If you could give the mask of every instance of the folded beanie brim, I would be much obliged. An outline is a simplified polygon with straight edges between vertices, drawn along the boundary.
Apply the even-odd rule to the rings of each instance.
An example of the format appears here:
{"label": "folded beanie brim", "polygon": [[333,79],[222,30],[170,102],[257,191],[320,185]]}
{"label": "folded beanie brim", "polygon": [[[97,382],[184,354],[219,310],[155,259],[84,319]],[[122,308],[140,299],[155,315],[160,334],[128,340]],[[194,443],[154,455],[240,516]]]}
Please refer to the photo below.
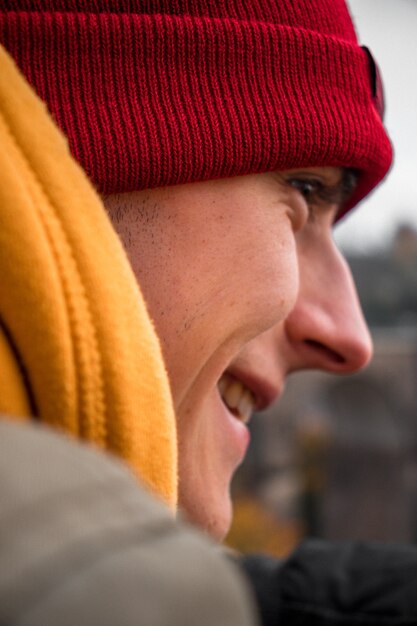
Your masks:
{"label": "folded beanie brim", "polygon": [[353,168],[359,172],[359,184],[345,211],[366,196],[385,176],[393,159],[391,145],[372,99],[367,55],[355,41],[301,28],[273,23],[202,16],[158,14],[13,11],[0,14],[0,37],[67,135],[72,153],[82,165],[99,191],[105,194],[290,168],[329,165]]}

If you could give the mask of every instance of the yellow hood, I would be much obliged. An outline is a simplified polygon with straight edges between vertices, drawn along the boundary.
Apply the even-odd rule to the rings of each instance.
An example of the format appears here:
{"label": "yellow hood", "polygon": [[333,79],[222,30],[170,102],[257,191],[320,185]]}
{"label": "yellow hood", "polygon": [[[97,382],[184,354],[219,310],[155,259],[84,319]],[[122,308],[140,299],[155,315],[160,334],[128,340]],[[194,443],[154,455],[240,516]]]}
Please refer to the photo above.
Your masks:
{"label": "yellow hood", "polygon": [[34,416],[40,421],[107,450],[124,459],[142,479],[170,505],[175,507],[177,486],[175,421],[168,383],[157,338],[126,256],[100,201],[81,169],[70,156],[66,140],[54,125],[43,104],[32,91],[4,49],[0,49],[0,411],[21,418]]}

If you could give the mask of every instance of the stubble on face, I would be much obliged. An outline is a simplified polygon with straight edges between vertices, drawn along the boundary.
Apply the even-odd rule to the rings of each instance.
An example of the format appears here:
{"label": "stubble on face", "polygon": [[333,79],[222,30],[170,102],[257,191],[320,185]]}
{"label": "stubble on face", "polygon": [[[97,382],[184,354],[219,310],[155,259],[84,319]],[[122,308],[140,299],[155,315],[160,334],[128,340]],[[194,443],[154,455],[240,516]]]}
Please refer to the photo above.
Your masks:
{"label": "stubble on face", "polygon": [[[236,468],[243,459],[247,445],[247,429],[222,396],[219,383],[226,376],[237,376],[249,392],[253,379],[262,379],[260,386],[273,388],[272,396],[282,389],[288,367],[285,361],[293,348],[284,336],[283,325],[295,305],[299,292],[300,241],[308,251],[312,247],[323,256],[323,243],[329,247],[331,229],[337,207],[328,207],[322,191],[339,186],[341,179],[339,169],[309,168],[285,173],[268,173],[109,196],[105,202],[111,220],[125,248],[160,339],[171,386],[177,420],[179,459],[180,502],[193,522],[221,540],[231,519],[230,482]],[[316,206],[312,213],[306,194],[311,198],[311,189]]]}
{"label": "stubble on face", "polygon": [[241,180],[233,179],[110,196],[104,200],[108,214],[124,246],[159,336],[170,380],[177,417],[179,456],[180,503],[192,521],[220,540],[225,533],[231,518],[230,487],[231,477],[243,458],[247,437],[246,430],[223,404],[218,388],[220,378],[245,345],[283,316],[291,307],[296,294],[297,274],[292,228],[285,209],[277,200],[277,183],[269,178],[245,177]]}
{"label": "stubble on face", "polygon": [[[138,283],[144,294],[153,321],[165,318],[169,319],[172,311],[168,299],[149,296],[157,291],[151,287],[158,282],[162,293],[169,274],[169,269],[173,262],[172,253],[174,241],[167,241],[166,230],[163,226],[162,216],[164,212],[163,208],[152,192],[114,194],[103,199],[104,203],[111,221],[123,245]],[[159,334],[159,338],[162,344],[166,344],[168,340],[167,334]],[[165,215],[166,220],[170,221],[170,215]]]}

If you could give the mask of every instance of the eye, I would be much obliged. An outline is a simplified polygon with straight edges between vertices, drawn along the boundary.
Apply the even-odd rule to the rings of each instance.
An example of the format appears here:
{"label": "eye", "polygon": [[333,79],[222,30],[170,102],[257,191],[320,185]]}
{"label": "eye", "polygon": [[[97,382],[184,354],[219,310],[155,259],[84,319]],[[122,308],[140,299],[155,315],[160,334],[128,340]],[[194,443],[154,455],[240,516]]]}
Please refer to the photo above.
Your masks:
{"label": "eye", "polygon": [[299,217],[299,224],[315,222],[317,218],[324,219],[325,223],[329,222],[333,224],[340,208],[350,196],[356,185],[357,175],[353,170],[337,168],[315,168],[321,172],[297,170],[278,172],[274,173],[280,183],[287,187],[291,197],[290,204],[294,210],[292,214]]}
{"label": "eye", "polygon": [[303,197],[309,206],[310,208],[320,203],[321,202],[324,189],[323,183],[319,181],[314,179],[302,178],[289,178],[287,181],[288,184],[299,192]]}

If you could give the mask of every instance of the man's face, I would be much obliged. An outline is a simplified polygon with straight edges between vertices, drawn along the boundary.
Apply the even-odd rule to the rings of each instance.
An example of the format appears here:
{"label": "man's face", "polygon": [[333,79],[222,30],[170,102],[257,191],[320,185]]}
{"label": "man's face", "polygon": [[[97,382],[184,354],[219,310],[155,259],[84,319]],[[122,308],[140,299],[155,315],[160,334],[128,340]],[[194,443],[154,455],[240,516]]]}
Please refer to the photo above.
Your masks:
{"label": "man's face", "polygon": [[371,355],[372,346],[348,268],[332,241],[332,224],[344,195],[341,169],[328,167],[259,174],[110,196],[105,202],[111,218],[124,244],[161,340],[177,415],[179,450],[179,502],[190,520],[221,539],[229,528],[231,518],[230,483],[234,472],[243,459],[249,443],[249,433],[245,424],[254,409],[263,409],[281,395],[287,374],[305,368],[318,368],[340,373],[352,372],[366,364]]}

